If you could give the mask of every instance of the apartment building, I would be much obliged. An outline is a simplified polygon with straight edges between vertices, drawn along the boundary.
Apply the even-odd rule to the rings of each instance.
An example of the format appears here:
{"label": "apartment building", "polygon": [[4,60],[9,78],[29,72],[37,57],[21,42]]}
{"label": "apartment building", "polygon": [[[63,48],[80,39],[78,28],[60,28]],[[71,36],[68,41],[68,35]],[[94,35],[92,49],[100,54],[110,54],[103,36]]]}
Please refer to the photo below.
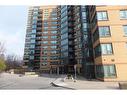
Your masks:
{"label": "apartment building", "polygon": [[28,24],[26,36],[25,52],[24,55],[24,62],[29,65],[30,68],[31,66],[31,69],[42,69],[46,71],[46,70],[48,71],[52,68],[53,70],[53,66],[51,68],[51,65],[58,65],[60,63],[59,58],[59,49],[58,34],[58,30],[57,25],[58,27],[57,20],[57,6],[40,6],[38,7],[30,7],[29,9]]}
{"label": "apartment building", "polygon": [[63,5],[61,6],[47,6],[31,7],[29,10],[28,19],[28,23],[26,35],[26,40],[24,52],[24,61],[27,65],[33,69],[42,70],[42,71],[59,73],[74,73],[74,65],[76,65],[77,73],[87,78],[96,78],[100,80],[107,81],[127,81],[127,74],[126,70],[127,66],[127,6],[99,6],[67,5]]}
{"label": "apartment building", "polygon": [[91,6],[89,7],[89,11],[90,17],[89,15],[91,31],[92,35],[93,46],[94,52],[94,56],[95,72],[96,78],[105,81],[126,81],[127,79],[127,74],[126,70],[127,66],[127,28],[127,6]]}

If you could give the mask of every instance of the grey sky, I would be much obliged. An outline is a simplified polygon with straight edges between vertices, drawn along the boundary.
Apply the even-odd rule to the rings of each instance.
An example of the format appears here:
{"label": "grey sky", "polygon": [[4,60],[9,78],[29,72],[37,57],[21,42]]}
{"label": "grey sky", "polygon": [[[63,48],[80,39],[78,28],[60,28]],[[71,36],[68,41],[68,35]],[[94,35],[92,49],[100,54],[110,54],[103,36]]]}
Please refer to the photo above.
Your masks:
{"label": "grey sky", "polygon": [[6,54],[15,54],[22,57],[23,55],[24,50],[25,36],[26,32],[27,16],[28,6],[0,6],[0,41],[4,43],[5,43],[6,50]]}

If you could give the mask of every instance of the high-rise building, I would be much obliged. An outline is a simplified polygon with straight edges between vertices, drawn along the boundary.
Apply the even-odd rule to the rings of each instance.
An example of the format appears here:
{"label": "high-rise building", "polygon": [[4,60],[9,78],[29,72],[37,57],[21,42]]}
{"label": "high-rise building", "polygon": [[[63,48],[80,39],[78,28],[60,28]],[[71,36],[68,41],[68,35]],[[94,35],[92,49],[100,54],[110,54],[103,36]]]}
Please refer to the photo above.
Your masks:
{"label": "high-rise building", "polygon": [[50,72],[72,73],[74,72],[74,65],[78,66],[77,67],[77,73],[82,75],[88,78],[95,78],[106,81],[126,81],[127,79],[126,75],[127,75],[126,71],[127,65],[127,37],[126,39],[127,33],[127,6],[91,6],[75,5],[77,6],[71,5],[63,5],[61,6],[48,6],[30,7],[29,11],[27,31],[26,36],[26,40],[24,58],[24,62],[33,69],[46,70]]}
{"label": "high-rise building", "polygon": [[59,58],[60,56],[59,50],[58,33],[57,14],[57,6],[42,6],[38,7],[30,7],[29,9],[28,24],[26,36],[25,52],[24,55],[24,62],[32,69],[39,69],[43,68],[43,69],[47,70],[51,69],[51,64],[54,65],[59,64],[60,62]]}
{"label": "high-rise building", "polygon": [[127,28],[127,6],[89,6],[89,11],[88,9],[90,16],[89,14],[90,26],[90,30],[92,34],[92,40],[94,52],[94,56],[95,72],[96,78],[101,80],[108,81],[126,81],[127,79],[127,74],[126,70],[127,66]]}

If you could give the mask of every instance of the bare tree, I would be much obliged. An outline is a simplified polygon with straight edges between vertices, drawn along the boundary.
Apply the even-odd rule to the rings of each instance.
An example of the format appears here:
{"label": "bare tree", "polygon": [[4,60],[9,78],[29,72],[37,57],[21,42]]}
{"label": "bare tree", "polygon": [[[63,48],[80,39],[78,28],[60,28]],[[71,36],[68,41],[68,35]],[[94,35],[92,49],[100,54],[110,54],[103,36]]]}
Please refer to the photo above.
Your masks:
{"label": "bare tree", "polygon": [[23,62],[17,55],[11,54],[12,55],[7,55],[6,60],[7,69],[14,69],[22,67],[23,63],[21,62]]}

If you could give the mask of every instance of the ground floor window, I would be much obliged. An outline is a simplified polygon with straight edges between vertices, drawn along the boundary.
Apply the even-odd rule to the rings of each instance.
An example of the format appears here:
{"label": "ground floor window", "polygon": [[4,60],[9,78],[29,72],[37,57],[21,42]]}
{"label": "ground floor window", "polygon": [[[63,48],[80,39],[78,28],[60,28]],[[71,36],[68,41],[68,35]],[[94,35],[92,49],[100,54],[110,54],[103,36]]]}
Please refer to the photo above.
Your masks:
{"label": "ground floor window", "polygon": [[114,64],[110,65],[96,65],[96,76],[99,77],[106,77],[104,78],[112,77],[116,77],[116,69]]}

